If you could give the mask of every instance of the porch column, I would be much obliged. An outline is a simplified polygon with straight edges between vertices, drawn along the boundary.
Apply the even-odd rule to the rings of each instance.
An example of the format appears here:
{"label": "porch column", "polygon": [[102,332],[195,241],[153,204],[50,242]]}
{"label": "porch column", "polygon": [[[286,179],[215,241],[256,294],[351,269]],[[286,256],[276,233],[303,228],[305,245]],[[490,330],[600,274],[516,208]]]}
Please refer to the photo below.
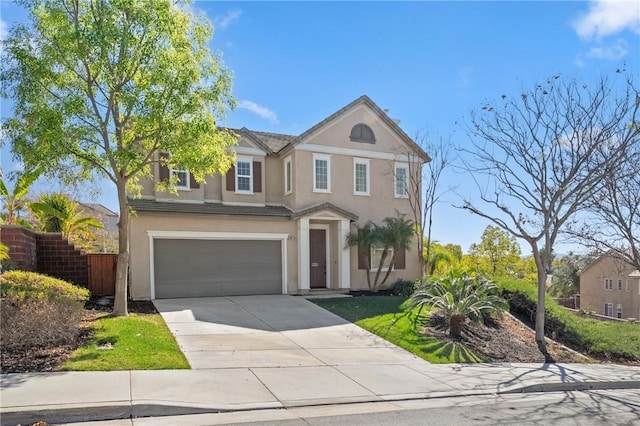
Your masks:
{"label": "porch column", "polygon": [[350,221],[346,219],[342,219],[339,223],[338,236],[338,246],[339,260],[338,264],[339,282],[339,288],[344,289],[350,289],[350,248],[346,244],[346,237],[350,231]]}
{"label": "porch column", "polygon": [[310,289],[310,265],[309,227],[309,218],[301,218],[299,221],[299,230],[298,234],[299,250],[298,254],[299,272],[299,278],[298,287],[301,293],[308,293]]}

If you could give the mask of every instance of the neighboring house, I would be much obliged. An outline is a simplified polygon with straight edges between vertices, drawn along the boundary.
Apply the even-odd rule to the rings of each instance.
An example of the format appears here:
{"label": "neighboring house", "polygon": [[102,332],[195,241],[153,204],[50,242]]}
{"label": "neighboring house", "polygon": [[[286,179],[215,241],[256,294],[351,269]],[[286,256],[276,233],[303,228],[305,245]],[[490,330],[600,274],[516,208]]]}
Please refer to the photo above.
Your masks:
{"label": "neighboring house", "polygon": [[78,206],[84,215],[92,217],[102,224],[103,228],[91,231],[95,236],[95,242],[88,249],[92,251],[105,253],[110,252],[117,252],[118,228],[119,215],[101,204],[91,203],[85,203],[79,202]]}
{"label": "neighboring house", "polygon": [[618,318],[640,318],[640,272],[627,263],[609,254],[605,254],[584,269],[580,274],[580,309],[594,311],[603,315]]}
{"label": "neighboring house", "polygon": [[[130,226],[130,295],[135,299],[257,294],[306,294],[312,289],[332,289],[338,291],[367,288],[364,264],[368,255],[374,265],[381,251],[373,249],[371,253],[358,253],[358,248],[346,246],[345,235],[355,230],[354,223],[378,222],[399,212],[412,216],[407,194],[409,161],[420,166],[430,159],[392,119],[366,96],[362,96],[298,136],[252,131],[246,129],[234,130],[239,136],[236,165],[224,176],[207,176],[204,183],[195,182],[187,170],[170,170],[156,163],[153,179],[143,182],[142,198],[128,200],[133,213]],[[409,253],[398,253],[388,284],[399,278],[414,280],[420,276],[415,240]],[[179,180],[176,194],[156,190],[155,182],[167,179],[174,174]]]}

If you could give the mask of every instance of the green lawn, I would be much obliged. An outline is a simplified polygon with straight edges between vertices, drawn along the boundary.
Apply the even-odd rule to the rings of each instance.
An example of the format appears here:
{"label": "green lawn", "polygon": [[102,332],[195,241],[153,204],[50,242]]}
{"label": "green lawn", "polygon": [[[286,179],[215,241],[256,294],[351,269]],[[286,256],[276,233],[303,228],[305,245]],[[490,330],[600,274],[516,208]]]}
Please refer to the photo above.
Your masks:
{"label": "green lawn", "polygon": [[415,323],[416,315],[410,315],[406,308],[406,298],[397,296],[382,296],[378,297],[360,297],[310,300],[320,306],[397,345],[432,363],[459,363],[482,362],[483,360],[462,345],[454,342],[445,342],[419,334],[420,323]]}
{"label": "green lawn", "polygon": [[62,371],[93,371],[161,369],[190,369],[189,365],[163,320],[159,314],[131,314],[127,317],[102,317],[96,321],[96,332],[91,342],[75,351],[69,361],[63,364]]}

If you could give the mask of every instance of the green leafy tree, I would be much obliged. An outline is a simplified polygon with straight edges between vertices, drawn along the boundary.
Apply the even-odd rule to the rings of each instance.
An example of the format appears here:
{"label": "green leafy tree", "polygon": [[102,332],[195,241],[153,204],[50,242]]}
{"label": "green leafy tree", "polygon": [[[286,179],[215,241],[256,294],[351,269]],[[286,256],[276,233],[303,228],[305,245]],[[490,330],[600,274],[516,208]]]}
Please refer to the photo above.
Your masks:
{"label": "green leafy tree", "polygon": [[40,195],[37,202],[33,202],[29,204],[30,208],[38,221],[40,230],[46,232],[59,232],[65,239],[72,240],[76,239],[81,234],[91,232],[91,228],[97,229],[102,228],[102,224],[92,217],[83,215],[79,208],[77,203],[63,194],[56,193]]}
{"label": "green leafy tree", "polygon": [[[127,274],[129,262],[129,214],[127,194],[140,194],[140,178],[151,176],[153,165],[162,160],[165,166],[189,170],[197,181],[203,181],[205,174],[225,173],[234,161],[231,148],[238,136],[217,127],[217,122],[234,103],[231,93],[231,74],[207,46],[214,32],[206,17],[191,14],[183,2],[166,0],[21,0],[20,4],[27,9],[30,20],[28,25],[17,25],[11,29],[4,45],[2,79],[3,95],[15,99],[14,116],[5,124],[15,152],[28,165],[46,164],[50,169],[65,170],[74,165],[86,176],[98,174],[109,179],[115,186],[119,203],[119,230],[117,278],[113,315],[127,315]],[[172,155],[159,161],[161,151]]]}
{"label": "green leafy tree", "polygon": [[[397,253],[401,250],[409,250],[414,233],[414,222],[408,219],[403,215],[385,218],[382,225],[377,225],[369,221],[361,227],[357,227],[357,231],[347,235],[347,244],[350,246],[358,246],[362,253],[371,253],[372,248],[377,248],[381,250],[379,261],[377,265],[371,265],[369,256],[365,256],[365,272],[368,286],[371,292],[377,292],[385,283],[390,275],[394,265]],[[373,281],[371,280],[372,268],[375,268],[375,275]]]}
{"label": "green leafy tree", "polygon": [[596,259],[590,255],[581,255],[570,252],[570,253],[558,259],[554,260],[553,267],[552,283],[549,292],[552,296],[559,297],[569,297],[580,292],[580,279],[579,272]]}
{"label": "green leafy tree", "polygon": [[[460,246],[451,243],[443,245],[436,241],[432,241],[429,245],[425,244],[425,249],[423,254],[425,257],[426,269],[427,275],[431,276],[436,275],[443,275],[458,267],[462,258],[462,250]],[[430,249],[426,250],[427,245]]]}
{"label": "green leafy tree", "polygon": [[2,201],[3,220],[5,224],[12,225],[29,225],[20,217],[20,213],[26,210],[27,206],[27,196],[31,186],[40,176],[40,169],[32,172],[23,172],[14,174],[15,184],[12,191],[9,190],[7,184],[4,179],[0,179],[0,194]]}
{"label": "green leafy tree", "polygon": [[472,244],[470,248],[470,255],[483,260],[487,263],[489,268],[486,272],[494,276],[507,274],[509,268],[513,266],[520,257],[520,248],[515,238],[509,233],[496,226],[489,225],[485,229],[481,237],[481,242],[478,244]]}
{"label": "green leafy tree", "polygon": [[461,339],[463,329],[467,319],[478,322],[482,322],[485,316],[494,312],[508,309],[508,303],[499,296],[498,286],[481,276],[474,277],[464,274],[451,273],[446,277],[423,284],[411,297],[412,308],[418,308],[418,315],[425,306],[441,310],[448,322],[450,336]]}

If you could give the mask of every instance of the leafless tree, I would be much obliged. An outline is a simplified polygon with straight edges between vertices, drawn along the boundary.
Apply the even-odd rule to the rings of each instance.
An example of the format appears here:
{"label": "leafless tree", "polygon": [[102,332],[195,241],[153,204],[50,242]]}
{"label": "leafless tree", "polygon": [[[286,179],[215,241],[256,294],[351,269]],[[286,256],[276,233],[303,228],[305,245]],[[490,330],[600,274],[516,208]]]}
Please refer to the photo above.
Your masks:
{"label": "leafless tree", "polygon": [[585,245],[600,253],[606,252],[640,271],[640,140],[637,137],[625,162],[618,164],[614,175],[607,178],[599,193],[589,202],[589,214],[581,227],[574,227],[569,230],[569,234],[576,237]]}
{"label": "leafless tree", "polygon": [[629,149],[637,142],[639,133],[638,121],[639,93],[630,76],[617,75],[613,78],[601,77],[594,86],[583,84],[574,80],[555,76],[513,98],[503,95],[500,101],[484,105],[481,110],[473,113],[469,130],[470,146],[460,149],[466,169],[479,187],[479,200],[465,200],[464,208],[485,218],[529,244],[537,267],[538,287],[536,318],[536,342],[547,363],[555,361],[547,351],[544,336],[546,279],[551,267],[554,246],[560,233],[574,220],[577,212],[584,209],[591,198],[603,188],[604,184],[626,158]]}
{"label": "leafless tree", "polygon": [[452,154],[450,141],[439,138],[437,142],[432,142],[429,133],[425,131],[418,131],[413,138],[416,144],[429,155],[430,159],[425,165],[412,159],[415,155],[413,151],[402,152],[407,157],[408,171],[408,184],[407,191],[408,199],[416,227],[416,235],[418,246],[417,254],[421,270],[421,276],[427,274],[426,261],[430,256],[431,239],[433,220],[433,208],[450,188],[444,189],[440,186],[443,172],[451,164]]}

